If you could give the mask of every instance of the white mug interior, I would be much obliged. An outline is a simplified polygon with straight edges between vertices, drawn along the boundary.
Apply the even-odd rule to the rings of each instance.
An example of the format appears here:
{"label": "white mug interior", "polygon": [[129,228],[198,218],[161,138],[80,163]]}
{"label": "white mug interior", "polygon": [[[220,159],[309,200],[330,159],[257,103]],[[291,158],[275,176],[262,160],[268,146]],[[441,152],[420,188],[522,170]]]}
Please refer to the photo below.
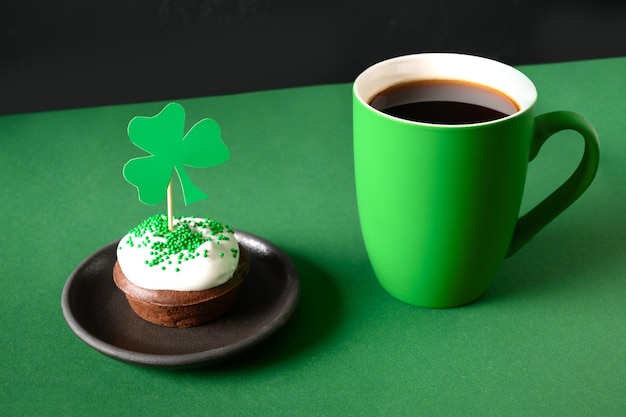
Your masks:
{"label": "white mug interior", "polygon": [[[482,85],[501,92],[515,102],[519,110],[507,117],[511,117],[530,108],[535,103],[537,96],[536,88],[530,79],[520,71],[503,63],[486,58],[470,55],[451,53],[423,53],[392,58],[375,64],[364,71],[356,78],[354,85],[354,93],[363,105],[369,106],[375,111],[380,111],[370,105],[378,94],[394,86],[418,81],[437,80],[448,80],[465,82]],[[404,103],[392,103],[395,105]]]}

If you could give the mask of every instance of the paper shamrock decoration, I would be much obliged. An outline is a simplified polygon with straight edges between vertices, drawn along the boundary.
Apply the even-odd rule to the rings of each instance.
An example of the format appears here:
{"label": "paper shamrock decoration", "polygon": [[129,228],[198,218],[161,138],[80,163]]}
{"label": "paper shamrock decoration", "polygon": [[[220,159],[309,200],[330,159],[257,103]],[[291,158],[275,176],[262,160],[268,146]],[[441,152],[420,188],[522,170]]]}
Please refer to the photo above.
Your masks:
{"label": "paper shamrock decoration", "polygon": [[206,168],[226,162],[231,154],[222,140],[219,126],[213,119],[202,119],[184,135],[185,112],[183,107],[176,103],[169,103],[156,115],[152,117],[139,116],[132,119],[128,126],[128,135],[131,142],[151,155],[132,159],[126,163],[123,169],[124,178],[138,189],[139,201],[151,205],[159,204],[168,196],[168,213],[171,206],[171,183],[173,172],[177,172],[186,205],[209,197],[204,192],[194,185],[185,170],[185,166],[200,168]]}

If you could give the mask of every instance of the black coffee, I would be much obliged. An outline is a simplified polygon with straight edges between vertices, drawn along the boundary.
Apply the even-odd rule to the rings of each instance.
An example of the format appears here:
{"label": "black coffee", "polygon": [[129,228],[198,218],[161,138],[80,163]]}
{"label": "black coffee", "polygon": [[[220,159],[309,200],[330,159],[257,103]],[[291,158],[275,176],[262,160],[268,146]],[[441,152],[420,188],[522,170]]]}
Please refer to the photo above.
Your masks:
{"label": "black coffee", "polygon": [[412,121],[447,125],[480,123],[505,117],[518,111],[519,107],[515,102],[503,93],[485,86],[468,82],[452,80],[425,80],[398,84],[376,95],[370,103],[373,107],[392,116]]}

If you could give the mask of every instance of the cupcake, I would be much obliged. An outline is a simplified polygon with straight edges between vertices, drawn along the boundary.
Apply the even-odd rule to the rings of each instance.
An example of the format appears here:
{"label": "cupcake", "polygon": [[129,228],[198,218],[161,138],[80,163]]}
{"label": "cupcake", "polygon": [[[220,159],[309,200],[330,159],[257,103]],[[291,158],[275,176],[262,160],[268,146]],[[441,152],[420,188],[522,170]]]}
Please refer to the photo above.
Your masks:
{"label": "cupcake", "polygon": [[229,227],[210,219],[190,217],[178,217],[173,219],[173,231],[169,231],[167,215],[155,215],[147,219],[127,233],[117,246],[117,259],[113,271],[113,278],[118,288],[124,292],[130,306],[137,315],[148,321],[162,326],[183,328],[200,325],[216,319],[225,313],[234,303],[247,271],[246,251],[239,245],[233,231]]}

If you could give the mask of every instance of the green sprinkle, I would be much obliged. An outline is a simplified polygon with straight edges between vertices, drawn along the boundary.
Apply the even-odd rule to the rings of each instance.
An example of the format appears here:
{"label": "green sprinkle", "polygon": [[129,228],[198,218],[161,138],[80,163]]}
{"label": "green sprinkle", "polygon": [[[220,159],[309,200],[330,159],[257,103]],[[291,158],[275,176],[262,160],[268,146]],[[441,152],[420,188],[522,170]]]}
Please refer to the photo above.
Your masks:
{"label": "green sprinkle", "polygon": [[[146,247],[150,249],[150,258],[144,262],[151,267],[159,265],[163,271],[166,264],[171,265],[174,258],[170,261],[171,256],[178,255],[175,262],[179,265],[184,261],[188,261],[200,256],[199,247],[206,242],[213,241],[218,245],[220,240],[230,240],[223,232],[233,233],[230,228],[210,219],[202,219],[192,220],[175,217],[175,224],[173,232],[169,230],[167,216],[162,214],[158,214],[148,218],[136,227],[130,230],[126,244],[130,247]],[[207,230],[211,236],[216,236],[214,241],[209,236],[205,237],[201,231],[195,230]],[[203,250],[202,257],[208,257],[208,249]],[[158,238],[156,242],[151,242],[151,236]],[[135,244],[134,239],[138,239],[140,241]],[[222,251],[219,256],[224,256]]]}

